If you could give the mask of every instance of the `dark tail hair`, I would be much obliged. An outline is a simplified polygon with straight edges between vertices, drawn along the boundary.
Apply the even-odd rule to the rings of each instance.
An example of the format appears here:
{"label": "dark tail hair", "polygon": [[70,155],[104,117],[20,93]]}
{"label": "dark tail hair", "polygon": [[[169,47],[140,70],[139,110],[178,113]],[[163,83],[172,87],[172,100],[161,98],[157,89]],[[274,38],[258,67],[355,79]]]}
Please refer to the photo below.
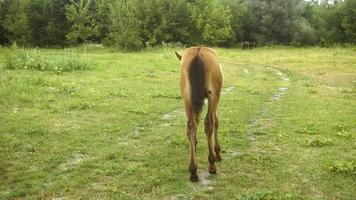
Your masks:
{"label": "dark tail hair", "polygon": [[204,103],[205,93],[206,95],[205,88],[205,75],[204,64],[200,56],[196,55],[191,62],[189,66],[189,78],[191,90],[191,99],[192,107],[193,111],[197,112],[201,112]]}

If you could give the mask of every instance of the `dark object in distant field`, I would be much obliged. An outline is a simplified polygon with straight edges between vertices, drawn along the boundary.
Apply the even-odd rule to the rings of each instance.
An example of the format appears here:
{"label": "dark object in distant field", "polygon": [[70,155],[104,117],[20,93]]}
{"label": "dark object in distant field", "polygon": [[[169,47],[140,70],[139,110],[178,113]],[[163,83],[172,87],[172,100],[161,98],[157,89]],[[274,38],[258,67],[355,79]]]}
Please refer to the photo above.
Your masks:
{"label": "dark object in distant field", "polygon": [[[215,162],[222,160],[220,153],[220,148],[218,140],[218,123],[217,108],[220,96],[223,79],[222,70],[216,54],[214,50],[206,47],[190,47],[182,55],[176,54],[177,58],[181,61],[180,64],[181,69],[180,82],[181,93],[183,97],[185,112],[188,119],[187,128],[187,134],[190,144],[190,162],[189,166],[190,174],[190,180],[194,182],[198,181],[196,156],[197,134],[197,130],[199,121],[199,117],[206,97],[208,100],[208,110],[205,119],[205,132],[207,137],[209,153],[208,157],[209,163],[209,173],[214,174],[216,173],[216,169]],[[214,134],[214,143],[212,137]]]}
{"label": "dark object in distant field", "polygon": [[243,41],[241,45],[242,49],[251,49],[257,47],[257,43],[255,42],[251,42],[245,41],[244,43]]}

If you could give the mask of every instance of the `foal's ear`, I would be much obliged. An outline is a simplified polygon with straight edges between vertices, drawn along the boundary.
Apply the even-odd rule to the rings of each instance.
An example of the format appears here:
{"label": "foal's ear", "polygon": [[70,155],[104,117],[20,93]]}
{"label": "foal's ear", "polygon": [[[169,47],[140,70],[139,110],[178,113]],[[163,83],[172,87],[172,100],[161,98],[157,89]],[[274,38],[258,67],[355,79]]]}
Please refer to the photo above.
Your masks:
{"label": "foal's ear", "polygon": [[176,52],[175,51],[176,56],[180,61],[181,59],[182,56],[180,55]]}

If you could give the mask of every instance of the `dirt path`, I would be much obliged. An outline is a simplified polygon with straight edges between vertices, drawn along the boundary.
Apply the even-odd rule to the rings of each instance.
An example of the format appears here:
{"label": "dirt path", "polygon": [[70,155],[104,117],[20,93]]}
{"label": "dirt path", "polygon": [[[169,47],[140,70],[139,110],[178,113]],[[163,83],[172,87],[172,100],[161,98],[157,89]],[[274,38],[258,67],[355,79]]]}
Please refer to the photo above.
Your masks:
{"label": "dirt path", "polygon": [[[251,148],[257,149],[256,148],[256,141],[257,137],[261,135],[265,135],[265,129],[266,129],[272,125],[271,113],[273,112],[273,108],[272,107],[278,103],[284,95],[288,92],[290,79],[289,78],[286,74],[279,70],[275,68],[270,67],[266,67],[267,70],[271,71],[275,75],[283,82],[284,82],[286,86],[280,87],[277,88],[275,92],[271,95],[270,100],[272,101],[265,103],[265,104],[259,115],[254,118],[253,119],[247,127],[247,128],[246,132],[250,141]],[[237,156],[241,154],[238,149],[230,149],[228,151],[232,157]]]}

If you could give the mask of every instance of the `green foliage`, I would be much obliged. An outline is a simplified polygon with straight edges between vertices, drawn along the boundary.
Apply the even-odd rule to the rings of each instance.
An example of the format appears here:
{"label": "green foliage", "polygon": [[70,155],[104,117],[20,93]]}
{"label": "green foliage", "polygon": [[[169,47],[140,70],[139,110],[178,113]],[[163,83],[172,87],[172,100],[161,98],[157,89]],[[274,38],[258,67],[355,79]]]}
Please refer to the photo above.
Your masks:
{"label": "green foliage", "polygon": [[179,42],[185,44],[192,44],[200,42],[199,32],[192,22],[192,18],[191,14],[188,9],[188,8],[191,3],[185,0],[169,1],[171,0],[144,0],[140,1],[136,1],[136,6],[138,10],[137,15],[138,18],[141,23],[140,28],[141,29],[140,34],[144,41],[147,46],[151,46],[160,45],[164,43],[174,43]]}
{"label": "green foliage", "polygon": [[10,44],[14,42],[22,46],[61,46],[93,42],[114,46],[126,50],[133,50],[170,43],[180,43],[187,45],[235,46],[242,42],[248,42],[260,45],[277,44],[290,44],[298,46],[319,44],[324,46],[337,43],[354,43],[356,39],[355,15],[356,0],[335,1],[331,2],[325,1],[284,0],[270,0],[266,1],[254,0],[178,0],[174,1],[168,0],[57,0],[50,1],[33,0],[1,0],[0,5],[0,44]]}
{"label": "green foliage", "polygon": [[[52,0],[50,1],[45,1],[45,5],[48,4],[47,8],[48,10],[46,14],[51,17],[46,17],[44,18],[48,20],[45,32],[47,35],[47,37],[44,45],[48,46],[52,46],[57,45],[63,46],[67,44],[66,35],[68,33],[70,26],[69,21],[66,20],[65,5],[69,3],[69,0]],[[40,15],[44,16],[43,14]]]}
{"label": "green foliage", "polygon": [[110,7],[109,12],[110,10],[110,18],[111,20],[109,37],[113,43],[113,46],[126,50],[138,50],[143,48],[143,42],[139,35],[139,22],[135,15],[135,10],[132,9],[132,5],[125,0],[116,0]]}
{"label": "green foliage", "polygon": [[315,32],[314,28],[312,28],[308,21],[303,18],[300,19],[295,21],[296,24],[295,27],[296,28],[294,33],[292,43],[295,45],[299,46],[306,45],[310,45],[315,44],[316,40]]}
{"label": "green foliage", "polygon": [[302,0],[291,0],[289,1],[281,0],[261,1],[255,0],[251,0],[249,3],[249,7],[256,19],[257,25],[256,23],[255,31],[250,34],[254,34],[254,39],[257,43],[261,44],[272,43],[270,44],[278,43],[287,44],[292,41],[293,33],[293,21],[297,19],[301,14]]}
{"label": "green foliage", "polygon": [[[69,27],[65,16],[64,7],[67,1],[59,0],[48,1],[34,0],[23,1],[15,0],[10,3],[4,5],[8,9],[4,11],[5,15],[4,19],[0,21],[0,25],[6,30],[8,39],[21,45],[26,46],[49,46],[58,45],[63,46],[66,42],[65,36],[67,33]],[[0,3],[4,4],[6,1]]]}
{"label": "green foliage", "polygon": [[93,18],[94,12],[90,10],[91,2],[91,0],[79,0],[79,2],[72,0],[70,4],[65,5],[66,15],[68,20],[72,25],[66,37],[70,42],[75,44],[88,42],[89,39],[95,35],[95,26],[96,26],[93,20]]}
{"label": "green foliage", "polygon": [[201,1],[196,5],[191,5],[190,10],[192,17],[193,22],[201,34],[202,43],[208,45],[212,45],[216,46],[225,44],[233,38],[233,33],[231,25],[231,15],[229,7],[225,7],[217,1],[213,1]]}
{"label": "green foliage", "polygon": [[345,29],[346,39],[347,37],[346,41],[356,43],[356,0],[345,0],[345,2],[344,3],[340,5],[340,12],[341,12],[343,16],[342,23],[341,21],[342,27]]}
{"label": "green foliage", "polygon": [[231,21],[231,25],[234,36],[234,41],[230,41],[233,42],[237,42],[239,43],[245,41],[252,41],[252,39],[249,34],[249,33],[253,31],[250,29],[254,29],[252,27],[256,26],[256,24],[253,18],[253,16],[251,12],[248,7],[248,5],[246,1],[240,1],[222,0],[222,3],[230,8],[231,16],[232,16]]}
{"label": "green foliage", "polygon": [[28,2],[26,1],[22,2],[19,0],[14,0],[11,4],[10,6],[9,4],[8,12],[5,19],[1,22],[3,27],[9,32],[9,39],[13,42],[15,42],[21,45],[25,45],[30,42],[30,36],[29,32],[30,28],[28,24],[26,13],[26,7]]}
{"label": "green foliage", "polygon": [[94,4],[94,9],[96,12],[94,16],[94,20],[96,25],[95,28],[95,33],[96,33],[95,37],[94,42],[98,42],[105,43],[105,41],[107,38],[110,31],[109,29],[110,23],[110,18],[109,14],[110,3],[107,2],[107,0],[97,0],[93,2]]}
{"label": "green foliage", "polygon": [[4,0],[0,1],[0,45],[4,44],[8,44],[10,43],[9,32],[6,28],[4,23],[7,15],[10,9],[11,5],[14,2],[11,0]]}

